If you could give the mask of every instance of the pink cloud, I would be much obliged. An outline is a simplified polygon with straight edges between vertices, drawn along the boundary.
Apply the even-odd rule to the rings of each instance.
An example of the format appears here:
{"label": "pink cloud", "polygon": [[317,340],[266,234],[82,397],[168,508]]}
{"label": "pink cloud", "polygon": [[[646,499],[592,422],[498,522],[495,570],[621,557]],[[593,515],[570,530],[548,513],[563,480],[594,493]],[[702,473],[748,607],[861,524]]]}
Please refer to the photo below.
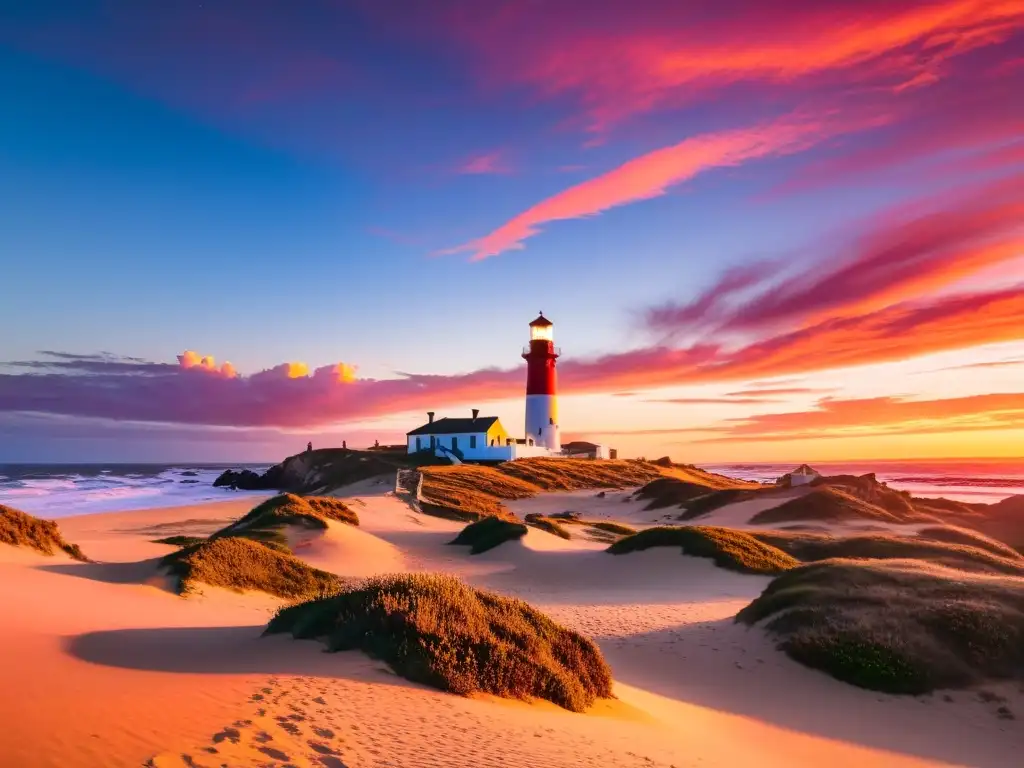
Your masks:
{"label": "pink cloud", "polygon": [[719,333],[763,331],[795,326],[845,314],[859,314],[950,288],[972,276],[1017,260],[1024,251],[1024,177],[998,181],[945,195],[922,204],[884,212],[865,225],[865,233],[855,237],[846,252],[824,264],[800,265],[796,272],[788,274],[760,263],[725,275],[699,297],[686,303],[667,303],[648,310],[646,324],[656,333],[712,328]]}
{"label": "pink cloud", "polygon": [[474,262],[514,249],[522,248],[525,240],[539,233],[542,225],[555,221],[593,216],[615,207],[664,195],[669,188],[712,168],[734,166],[755,159],[796,153],[843,129],[837,125],[828,126],[818,121],[794,117],[754,127],[694,136],[674,145],[642,155],[606,173],[576,185],[538,203],[482,238],[452,249],[448,253],[470,252]]}
{"label": "pink cloud", "polygon": [[501,150],[494,151],[469,157],[458,167],[457,172],[461,174],[471,175],[504,174],[510,171],[505,159],[504,154]]}

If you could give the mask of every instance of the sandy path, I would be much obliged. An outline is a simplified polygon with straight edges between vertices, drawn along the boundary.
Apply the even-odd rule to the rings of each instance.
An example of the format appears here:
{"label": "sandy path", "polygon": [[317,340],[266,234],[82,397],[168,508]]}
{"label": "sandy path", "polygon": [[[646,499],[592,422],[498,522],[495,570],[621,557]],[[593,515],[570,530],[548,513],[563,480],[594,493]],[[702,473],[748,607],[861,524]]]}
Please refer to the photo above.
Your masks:
{"label": "sandy path", "polygon": [[[326,536],[309,539],[302,554],[319,566],[353,576],[407,570],[453,571],[473,583],[525,597],[555,618],[596,638],[613,667],[620,703],[580,716],[554,707],[454,697],[408,684],[360,654],[324,654],[316,643],[258,636],[276,600],[217,591],[187,600],[168,593],[154,576],[154,559],[169,549],[148,542],[154,535],[211,530],[249,509],[252,499],[174,510],[84,516],[61,521],[68,538],[107,564],[82,564],[0,548],[0,607],[6,620],[0,639],[0,719],[9,735],[0,741],[0,766],[137,766],[156,755],[155,765],[236,766],[511,766],[726,766],[1013,765],[1024,747],[1024,728],[995,718],[994,707],[968,691],[926,698],[894,698],[857,690],[794,664],[773,649],[763,633],[732,624],[731,616],[762,589],[767,579],[733,574],[667,549],[611,557],[590,541],[561,539],[533,529],[525,539],[477,557],[447,543],[462,525],[413,513],[400,501],[367,484],[348,496],[362,519],[359,530],[334,525]],[[627,521],[639,505],[605,497],[586,514]],[[1003,687],[1012,708],[1024,715],[1018,693]],[[543,502],[564,508],[566,494]]]}

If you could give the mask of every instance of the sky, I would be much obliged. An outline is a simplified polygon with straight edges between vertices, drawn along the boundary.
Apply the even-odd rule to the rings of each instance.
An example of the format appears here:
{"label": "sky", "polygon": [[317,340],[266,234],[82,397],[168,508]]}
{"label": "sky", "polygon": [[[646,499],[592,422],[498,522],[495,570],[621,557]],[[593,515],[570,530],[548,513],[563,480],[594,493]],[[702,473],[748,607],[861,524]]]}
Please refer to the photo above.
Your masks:
{"label": "sky", "polygon": [[400,442],[433,411],[454,417],[478,408],[522,432],[528,323],[542,310],[556,325],[562,436],[610,444],[622,454],[698,463],[1022,456],[1024,447],[1024,0],[638,0],[622,3],[512,1],[228,0],[164,3],[38,0],[0,5],[0,462],[154,461],[275,461],[306,446]]}

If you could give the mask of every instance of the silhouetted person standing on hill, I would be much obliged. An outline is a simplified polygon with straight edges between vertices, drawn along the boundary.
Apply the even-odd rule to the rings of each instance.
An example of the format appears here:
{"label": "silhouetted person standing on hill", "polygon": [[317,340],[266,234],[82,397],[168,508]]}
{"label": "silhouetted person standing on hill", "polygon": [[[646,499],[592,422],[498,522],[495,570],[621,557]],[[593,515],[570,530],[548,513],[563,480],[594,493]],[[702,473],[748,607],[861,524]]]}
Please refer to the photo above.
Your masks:
{"label": "silhouetted person standing on hill", "polygon": [[342,444],[343,449],[347,449],[347,441],[343,440],[343,446]]}
{"label": "silhouetted person standing on hill", "polygon": [[312,445],[311,441],[307,443],[307,452],[311,452],[312,450]]}

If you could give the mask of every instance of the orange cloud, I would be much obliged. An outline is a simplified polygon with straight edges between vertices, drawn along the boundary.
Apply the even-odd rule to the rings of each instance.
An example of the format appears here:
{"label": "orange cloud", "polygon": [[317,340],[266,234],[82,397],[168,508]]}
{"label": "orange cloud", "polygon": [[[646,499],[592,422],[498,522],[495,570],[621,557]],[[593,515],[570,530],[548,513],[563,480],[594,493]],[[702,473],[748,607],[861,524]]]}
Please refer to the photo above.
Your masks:
{"label": "orange cloud", "polygon": [[236,370],[230,362],[226,362],[218,369],[214,357],[210,356],[201,356],[192,350],[187,350],[177,357],[179,365],[182,369],[198,369],[219,374],[226,378],[233,378],[238,375]]}
{"label": "orange cloud", "polygon": [[720,434],[700,442],[742,442],[874,436],[905,434],[929,434],[963,431],[980,431],[1024,428],[1024,393],[994,393],[947,399],[917,400],[898,397],[882,397],[862,399],[822,399],[816,409],[799,412],[767,414],[732,420],[722,425],[700,430]]}
{"label": "orange cloud", "polygon": [[287,366],[287,377],[292,379],[309,376],[309,368],[305,363],[299,362],[290,362],[286,364]]}
{"label": "orange cloud", "polygon": [[695,136],[674,145],[638,157],[609,172],[574,186],[535,205],[484,237],[450,250],[445,253],[472,252],[472,261],[478,261],[508,250],[521,248],[524,240],[538,233],[541,225],[549,222],[591,216],[620,205],[661,196],[671,187],[711,168],[734,166],[749,160],[798,152],[841,129],[837,126],[826,127],[821,122],[791,118],[755,127]]}

